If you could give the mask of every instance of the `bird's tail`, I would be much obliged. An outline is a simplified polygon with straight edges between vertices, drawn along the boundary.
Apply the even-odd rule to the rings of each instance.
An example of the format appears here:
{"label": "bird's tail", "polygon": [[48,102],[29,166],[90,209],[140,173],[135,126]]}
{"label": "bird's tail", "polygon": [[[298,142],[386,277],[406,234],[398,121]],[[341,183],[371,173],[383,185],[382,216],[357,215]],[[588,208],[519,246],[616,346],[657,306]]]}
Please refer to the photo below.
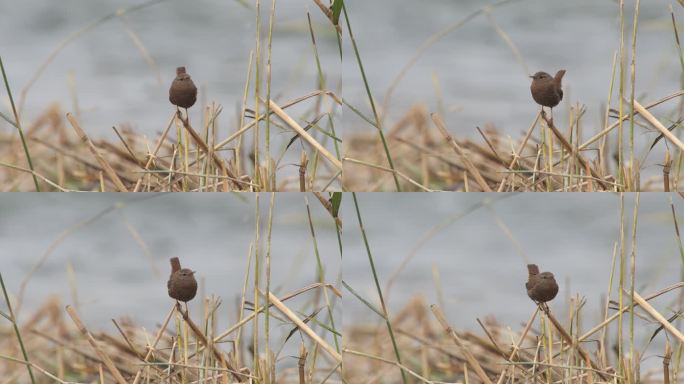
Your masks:
{"label": "bird's tail", "polygon": [[566,72],[566,70],[562,69],[557,72],[554,78],[556,83],[560,86],[561,85],[561,81]]}
{"label": "bird's tail", "polygon": [[179,259],[178,257],[174,257],[170,259],[170,260],[172,271],[172,273],[174,273],[178,271],[180,271],[181,268]]}
{"label": "bird's tail", "polygon": [[539,274],[539,269],[537,265],[535,264],[529,264],[527,265],[528,273],[530,276]]}

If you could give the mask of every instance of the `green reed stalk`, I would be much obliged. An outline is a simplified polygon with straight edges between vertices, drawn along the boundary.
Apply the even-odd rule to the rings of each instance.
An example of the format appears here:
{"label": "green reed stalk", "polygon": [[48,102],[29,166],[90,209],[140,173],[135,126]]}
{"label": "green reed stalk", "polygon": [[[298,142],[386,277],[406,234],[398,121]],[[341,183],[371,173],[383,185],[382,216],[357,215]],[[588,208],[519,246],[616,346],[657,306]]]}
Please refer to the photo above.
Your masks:
{"label": "green reed stalk", "polygon": [[337,352],[340,352],[340,347],[333,315],[331,301],[328,294],[328,291],[325,287],[325,272],[323,268],[323,263],[321,262],[316,235],[311,214],[309,203],[307,198],[305,195],[304,198],[305,204],[311,237],[313,245],[316,262],[317,273],[319,282],[323,288],[322,291],[326,304],[326,309],[330,323],[330,325]]}
{"label": "green reed stalk", "polygon": [[1,273],[0,274],[0,285],[2,289],[4,297],[8,307],[9,313],[9,319],[12,324],[20,346],[24,360],[27,364],[26,365],[32,383],[35,384],[35,380],[28,357],[19,328],[18,329],[16,318],[13,311]]}
{"label": "green reed stalk", "polygon": [[19,133],[23,148],[28,162],[29,168],[32,172],[32,176],[37,193],[40,192],[40,188],[38,182],[32,162],[30,154],[23,131],[21,124],[14,101],[12,94],[1,57],[0,58],[0,69],[2,72],[3,80],[7,91],[14,116],[15,121],[15,125]]}
{"label": "green reed stalk", "polygon": [[276,0],[272,0],[271,14],[269,20],[268,40],[267,47],[266,88],[266,101],[265,106],[266,110],[265,133],[265,150],[267,157],[266,171],[267,175],[268,190],[275,191],[276,187],[276,180],[275,171],[272,167],[270,143],[270,113],[271,85],[271,77],[272,69],[271,65],[272,53],[272,42],[273,26],[275,15],[275,10]]}
{"label": "green reed stalk", "polygon": [[375,119],[375,124],[373,124],[377,129],[380,136],[390,169],[394,172],[392,172],[396,189],[399,193],[401,190],[396,172],[386,140],[382,128],[382,123],[379,117],[374,101],[363,66],[361,58],[352,31],[345,4],[343,2],[342,7],[351,43],[353,47],[365,88]]}
{"label": "green reed stalk", "polygon": [[[266,292],[271,292],[271,251],[272,249],[271,244],[272,232],[273,216],[275,197],[276,193],[272,192],[269,207],[269,212],[267,230],[267,242],[266,265]],[[266,365],[271,375],[268,382],[274,383],[276,382],[275,377],[275,362],[271,362],[270,341],[270,331],[269,327],[270,313],[270,305],[269,295],[267,294],[265,298],[266,301],[265,306],[265,337]]]}
{"label": "green reed stalk", "polygon": [[[373,258],[363,224],[358,201],[355,192],[352,192],[355,208],[356,211],[360,229],[369,261],[374,281],[382,309],[382,313],[392,342],[395,355],[398,363],[401,364],[401,358],[394,334],[386,305],[383,296],[382,290],[380,286],[379,281],[375,267]],[[403,383],[407,384],[407,376],[404,370],[400,369],[401,371]]]}

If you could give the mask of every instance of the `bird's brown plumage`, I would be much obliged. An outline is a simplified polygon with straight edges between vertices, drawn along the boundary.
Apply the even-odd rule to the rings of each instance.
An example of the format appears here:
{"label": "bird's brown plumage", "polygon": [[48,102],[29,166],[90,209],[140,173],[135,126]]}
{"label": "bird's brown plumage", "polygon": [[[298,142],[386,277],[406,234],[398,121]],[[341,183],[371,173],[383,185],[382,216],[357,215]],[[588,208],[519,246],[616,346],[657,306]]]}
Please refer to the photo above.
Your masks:
{"label": "bird's brown plumage", "polygon": [[171,274],[167,283],[168,294],[172,298],[183,302],[187,302],[191,300],[195,297],[197,290],[197,283],[194,277],[194,273],[192,270],[185,268],[180,268],[179,258],[175,257],[170,259],[172,270]]}
{"label": "bird's brown plumage", "polygon": [[546,302],[552,300],[557,295],[559,288],[555,280],[554,275],[550,272],[544,272],[540,273],[537,265],[533,264],[528,264],[528,280],[525,285],[526,287],[528,296],[536,302]]}
{"label": "bird's brown plumage", "polygon": [[554,77],[545,72],[538,72],[529,77],[533,78],[530,88],[533,99],[540,105],[552,108],[559,104],[563,98],[562,83],[562,79],[566,71],[564,70],[559,70]]}
{"label": "bird's brown plumage", "polygon": [[177,75],[173,81],[169,91],[169,99],[171,103],[179,107],[185,108],[189,108],[195,104],[197,96],[197,89],[190,76],[186,72],[185,67],[178,67],[176,71]]}

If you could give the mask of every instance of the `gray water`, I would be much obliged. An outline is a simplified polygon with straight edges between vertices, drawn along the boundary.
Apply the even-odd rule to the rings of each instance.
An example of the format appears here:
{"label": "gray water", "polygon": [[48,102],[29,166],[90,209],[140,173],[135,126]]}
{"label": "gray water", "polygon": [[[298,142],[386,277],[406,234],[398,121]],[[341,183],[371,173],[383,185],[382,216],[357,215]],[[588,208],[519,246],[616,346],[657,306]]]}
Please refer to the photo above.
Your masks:
{"label": "gray water", "polygon": [[[115,17],[86,32],[68,45],[56,56],[29,91],[22,117],[24,122],[31,122],[53,102],[58,102],[64,112],[77,112],[69,89],[68,75],[73,74],[82,124],[87,133],[96,137],[115,137],[111,127],[126,124],[148,135],[163,130],[175,109],[168,101],[168,88],[175,75],[175,67],[184,65],[199,88],[198,104],[189,111],[192,118],[199,122],[201,102],[220,104],[225,108],[220,118],[220,139],[237,130],[238,111],[243,95],[250,54],[254,49],[256,22],[253,2],[204,0],[189,2],[171,0],[161,2],[125,15],[123,19]],[[22,90],[54,49],[68,37],[90,24],[120,9],[126,9],[145,3],[141,1],[99,1],[94,3],[71,0],[57,2],[49,1],[16,1],[0,0],[0,13],[4,16],[0,28],[0,51],[17,104]],[[335,37],[327,20],[309,0],[288,0],[277,4],[272,47],[272,98],[284,102],[315,90],[318,77],[313,55],[306,14],[309,9],[316,33],[321,63],[331,90],[339,84],[340,60]],[[262,3],[262,50],[266,45],[270,1]],[[124,26],[136,34],[155,63],[154,68],[149,65]],[[12,116],[3,86],[2,99],[3,113]],[[15,129],[3,121],[0,129]],[[303,108],[294,108],[293,117],[297,115]]]}
{"label": "gray water", "polygon": [[[559,318],[566,318],[569,298],[586,298],[583,320],[585,331],[601,321],[599,315],[607,294],[614,246],[619,239],[620,198],[613,194],[530,194],[431,194],[429,198],[421,198],[411,193],[357,193],[363,221],[381,287],[391,315],[396,314],[416,296],[422,296],[428,304],[439,303],[452,325],[482,334],[476,320],[491,316],[514,330],[521,329],[534,310],[534,303],[526,296],[527,263],[536,263],[544,271],[552,271],[560,285],[558,297],[549,305]],[[669,199],[673,198],[681,229],[683,204],[679,195],[641,194],[636,240],[636,290],[644,297],[682,280],[684,263],[679,254]],[[352,204],[346,204],[344,212],[346,218],[343,275],[345,282],[379,309],[380,305],[367,254]],[[356,324],[385,324],[376,314],[351,294],[343,295],[344,326]],[[629,257],[635,194],[625,197],[625,252]],[[679,292],[673,291],[650,302],[666,317],[671,316]],[[644,345],[658,325],[639,323],[638,332],[639,345]],[[664,336],[660,334],[648,356],[662,352]],[[420,246],[421,239],[438,225],[446,225]],[[507,235],[497,221],[509,229],[513,240]],[[396,274],[395,282],[388,289],[388,281]],[[439,274],[439,283],[434,279],[433,269]],[[397,274],[399,266],[407,260],[406,266]],[[614,285],[612,299],[617,299]],[[439,298],[438,291],[443,292],[443,301]]]}

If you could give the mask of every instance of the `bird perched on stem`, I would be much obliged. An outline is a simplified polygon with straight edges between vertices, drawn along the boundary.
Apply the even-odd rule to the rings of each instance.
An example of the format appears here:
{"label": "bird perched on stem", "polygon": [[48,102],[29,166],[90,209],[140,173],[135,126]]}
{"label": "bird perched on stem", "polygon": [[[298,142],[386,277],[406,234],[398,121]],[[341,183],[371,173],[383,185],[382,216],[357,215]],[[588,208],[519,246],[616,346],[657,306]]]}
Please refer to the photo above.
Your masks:
{"label": "bird perched on stem", "polygon": [[536,103],[542,106],[542,111],[544,106],[551,108],[551,109],[560,103],[563,98],[563,93],[561,81],[566,71],[562,69],[558,71],[554,77],[545,72],[538,72],[529,77],[533,79],[530,87],[532,96]]}
{"label": "bird perched on stem", "polygon": [[197,89],[190,76],[186,71],[185,67],[177,67],[176,72],[177,76],[173,81],[169,91],[169,99],[172,104],[180,107],[185,108],[187,117],[187,109],[195,104],[197,96]]}
{"label": "bird perched on stem", "polygon": [[179,301],[185,302],[187,312],[187,302],[191,300],[195,297],[197,290],[197,283],[194,277],[194,271],[186,268],[181,268],[180,262],[178,257],[174,257],[170,259],[172,271],[171,269],[171,274],[167,283],[168,295],[172,298]]}
{"label": "bird perched on stem", "polygon": [[550,301],[555,298],[559,290],[558,284],[556,282],[554,276],[551,272],[546,272],[540,273],[537,264],[527,264],[528,274],[528,280],[525,285],[526,287],[528,296],[537,303],[544,303]]}

